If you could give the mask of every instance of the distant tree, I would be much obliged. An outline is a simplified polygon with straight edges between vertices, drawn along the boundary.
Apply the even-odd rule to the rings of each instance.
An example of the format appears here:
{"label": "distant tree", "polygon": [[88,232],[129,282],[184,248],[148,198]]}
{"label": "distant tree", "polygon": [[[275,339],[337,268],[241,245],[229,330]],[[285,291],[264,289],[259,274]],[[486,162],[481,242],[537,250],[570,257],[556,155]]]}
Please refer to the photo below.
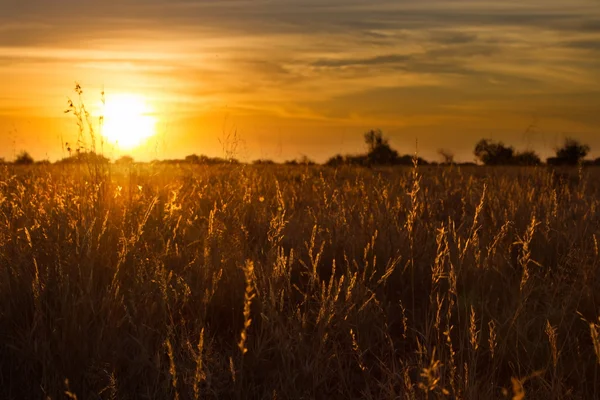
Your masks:
{"label": "distant tree", "polygon": [[[409,155],[404,155],[400,156],[397,151],[391,148],[388,140],[384,138],[381,130],[370,130],[364,134],[364,139],[368,149],[368,153],[363,155],[336,155],[327,160],[324,165],[329,166],[352,165],[366,166],[381,165],[403,165],[412,166],[416,157]],[[429,165],[427,161],[421,158],[417,158],[418,165]]]}
{"label": "distant tree", "polygon": [[61,159],[58,163],[65,164],[76,164],[80,163],[91,164],[107,164],[111,161],[108,158],[100,154],[90,151],[91,152],[81,151],[77,151],[74,155]]}
{"label": "distant tree", "polygon": [[540,157],[533,151],[526,151],[518,153],[514,156],[514,164],[518,165],[529,166],[540,165],[541,161]]}
{"label": "distant tree", "polygon": [[398,152],[394,150],[390,147],[388,139],[384,138],[381,130],[377,129],[378,130],[370,130],[364,134],[364,140],[368,147],[368,155],[367,153],[368,162],[375,165],[391,165],[396,163],[398,156]]}
{"label": "distant tree", "polygon": [[288,160],[283,163],[286,165],[303,165],[307,166],[312,165],[316,165],[316,163],[310,159],[305,155],[304,155],[299,159]]}
{"label": "distant tree", "polygon": [[345,164],[345,157],[339,154],[328,159],[323,165],[335,167],[340,166]]}
{"label": "distant tree", "polygon": [[217,157],[213,157],[213,158],[203,155],[201,156],[200,157],[200,163],[205,164],[215,165],[216,164],[225,164],[234,162],[232,158],[228,160],[223,158]]}
{"label": "distant tree", "polygon": [[35,162],[36,165],[49,165],[52,163],[47,159],[43,159],[45,160],[40,160]]}
{"label": "distant tree", "polygon": [[600,157],[596,158],[593,162],[592,161],[593,165],[600,166]]}
{"label": "distant tree", "polygon": [[336,167],[344,165],[368,166],[369,164],[368,155],[342,155],[338,154],[330,158],[326,161],[324,165],[329,166]]}
{"label": "distant tree", "polygon": [[473,154],[485,165],[504,165],[514,163],[514,147],[506,146],[501,142],[497,142],[497,143],[487,139],[482,139],[477,143]]}
{"label": "distant tree", "polygon": [[161,159],[159,160],[154,160],[150,163],[152,164],[157,165],[177,165],[184,162],[184,160],[178,159]]}
{"label": "distant tree", "polygon": [[253,164],[258,165],[273,165],[276,163],[272,160],[266,159],[258,159],[253,161]]}
{"label": "distant tree", "polygon": [[[403,155],[398,157],[395,161],[395,165],[413,166],[415,161],[415,157],[414,155],[410,155],[406,154],[408,155]],[[416,157],[417,165],[429,165],[429,162],[428,162],[424,159],[420,157]]]}
{"label": "distant tree", "polygon": [[184,161],[188,163],[199,164],[201,161],[201,157],[195,154],[192,154],[185,157]]}
{"label": "distant tree", "polygon": [[298,163],[302,165],[309,166],[316,165],[316,163],[307,156],[305,155],[303,155],[298,161]]}
{"label": "distant tree", "polygon": [[378,165],[392,165],[397,163],[398,156],[398,152],[394,150],[388,145],[384,145],[374,149],[373,151],[368,154],[368,159],[371,164]]}
{"label": "distant tree", "polygon": [[372,164],[371,160],[368,155],[348,155],[344,157],[345,164],[351,165],[368,166]]}
{"label": "distant tree", "polygon": [[0,165],[5,164],[6,163],[4,158],[0,158]]}
{"label": "distant tree", "polygon": [[[396,150],[392,149],[387,138],[384,137],[382,131],[378,129],[369,131],[364,134],[364,139],[368,150],[368,154],[352,155],[336,155],[328,159],[324,165],[329,166],[352,165],[366,166],[383,165],[401,165],[412,166],[415,160],[415,156],[411,155],[404,155],[400,156]],[[422,158],[417,157],[416,160],[419,165],[428,165],[429,163]]]}
{"label": "distant tree", "polygon": [[185,157],[184,162],[194,164],[203,164],[207,165],[224,164],[237,164],[240,162],[234,158],[226,159],[218,157],[209,157],[205,155],[200,155],[192,154]]}
{"label": "distant tree", "polygon": [[590,150],[589,146],[581,143],[577,140],[572,138],[566,138],[562,147],[556,149],[556,156],[554,157],[548,158],[547,162],[551,165],[576,165],[586,157]]}
{"label": "distant tree", "polygon": [[364,135],[364,140],[368,147],[368,152],[371,153],[379,147],[385,146],[389,146],[388,140],[383,137],[383,132],[379,129],[367,131]]}
{"label": "distant tree", "polygon": [[34,163],[34,160],[28,152],[24,151],[22,151],[16,158],[14,162],[14,164],[21,165],[30,165]]}
{"label": "distant tree", "polygon": [[134,158],[128,155],[125,155],[119,158],[120,159],[115,160],[115,164],[122,165],[129,165],[134,163]]}
{"label": "distant tree", "polygon": [[442,163],[445,164],[454,164],[454,162],[455,156],[453,152],[447,149],[438,149],[438,154],[442,159]]}

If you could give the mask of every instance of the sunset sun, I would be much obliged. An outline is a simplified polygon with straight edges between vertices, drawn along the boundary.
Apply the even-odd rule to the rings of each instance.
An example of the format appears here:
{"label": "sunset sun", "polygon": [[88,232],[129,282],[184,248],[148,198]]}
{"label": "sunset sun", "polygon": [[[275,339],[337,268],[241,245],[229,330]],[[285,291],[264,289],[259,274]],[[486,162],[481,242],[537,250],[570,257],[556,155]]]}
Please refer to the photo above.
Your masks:
{"label": "sunset sun", "polygon": [[108,97],[102,109],[102,114],[104,118],[102,129],[102,134],[108,142],[117,146],[122,149],[131,149],[141,145],[144,141],[156,134],[156,118],[153,114],[153,110],[148,105],[144,98],[140,96],[127,94]]}

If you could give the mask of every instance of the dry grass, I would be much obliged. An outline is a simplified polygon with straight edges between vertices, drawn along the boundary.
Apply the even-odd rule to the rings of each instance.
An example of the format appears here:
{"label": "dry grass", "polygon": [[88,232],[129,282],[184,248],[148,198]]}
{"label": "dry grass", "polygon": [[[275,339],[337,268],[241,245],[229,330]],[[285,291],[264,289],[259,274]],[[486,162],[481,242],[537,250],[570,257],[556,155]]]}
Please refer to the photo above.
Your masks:
{"label": "dry grass", "polygon": [[239,398],[315,399],[494,398],[587,399],[600,397],[600,254],[600,172],[594,169],[553,173],[544,168],[502,168],[330,169],[318,167],[230,166],[135,166],[97,170],[74,166],[2,167],[0,174],[0,397],[8,399],[98,399]]}

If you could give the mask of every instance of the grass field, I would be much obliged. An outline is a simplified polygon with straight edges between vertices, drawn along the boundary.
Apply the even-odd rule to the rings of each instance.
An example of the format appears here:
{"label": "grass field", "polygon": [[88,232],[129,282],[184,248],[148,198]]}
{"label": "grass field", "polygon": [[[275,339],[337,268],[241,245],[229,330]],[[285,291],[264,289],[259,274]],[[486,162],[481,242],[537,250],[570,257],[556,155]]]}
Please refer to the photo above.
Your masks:
{"label": "grass field", "polygon": [[552,171],[546,168],[431,167],[380,169],[268,166],[102,166],[64,166],[0,167],[0,397],[4,399],[217,399],[374,399],[491,398],[600,399],[600,169]]}

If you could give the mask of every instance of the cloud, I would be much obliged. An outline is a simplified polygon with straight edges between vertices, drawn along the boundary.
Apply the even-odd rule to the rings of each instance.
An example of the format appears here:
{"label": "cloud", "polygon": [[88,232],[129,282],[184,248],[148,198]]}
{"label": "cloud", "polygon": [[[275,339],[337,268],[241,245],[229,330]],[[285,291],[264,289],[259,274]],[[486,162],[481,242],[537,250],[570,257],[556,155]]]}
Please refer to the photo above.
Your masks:
{"label": "cloud", "polygon": [[336,67],[359,66],[371,66],[403,63],[412,59],[411,55],[394,54],[390,55],[385,55],[367,58],[357,59],[321,59],[312,63],[313,66],[318,67]]}
{"label": "cloud", "polygon": [[56,27],[60,24],[64,29],[89,27],[110,30],[115,26],[130,25],[156,28],[156,24],[172,27],[201,27],[213,30],[232,32],[249,32],[255,34],[298,33],[316,33],[365,30],[372,31],[402,28],[411,29],[473,25],[486,26],[533,26],[559,30],[578,30],[584,27],[595,29],[598,23],[598,9],[594,15],[584,1],[574,1],[567,3],[555,1],[529,1],[526,6],[497,1],[472,2],[468,1],[427,0],[417,3],[405,0],[390,1],[380,0],[368,3],[353,1],[334,1],[322,2],[299,0],[292,2],[280,0],[272,1],[259,0],[245,1],[104,1],[101,7],[91,1],[48,1],[34,0],[26,3],[12,3],[7,6],[0,21],[29,20],[41,20]]}
{"label": "cloud", "polygon": [[436,32],[431,35],[431,41],[439,44],[448,45],[454,45],[459,44],[459,45],[472,43],[478,41],[478,35],[474,33],[468,33],[457,31],[445,31],[443,32]]}
{"label": "cloud", "polygon": [[575,49],[585,50],[600,51],[600,38],[596,38],[594,39],[586,39],[564,42],[563,45],[568,48]]}
{"label": "cloud", "polygon": [[[586,103],[573,100],[583,92],[591,105],[600,97],[600,63],[597,52],[600,48],[600,8],[587,0],[529,0],[525,2],[490,0],[372,0],[327,0],[232,0],[228,1],[106,0],[102,4],[89,0],[30,0],[26,2],[8,1],[0,15],[0,75],[14,77],[8,82],[1,82],[6,93],[27,93],[8,96],[23,102],[28,98],[43,99],[47,92],[79,79],[101,85],[143,90],[176,106],[171,109],[192,114],[211,105],[218,107],[227,106],[248,112],[351,121],[376,117],[391,121],[401,109],[407,123],[431,115],[440,121],[475,113],[499,119],[527,110],[570,121],[578,119],[591,126],[597,122]],[[536,95],[555,97],[552,106],[542,102]],[[0,109],[7,109],[7,102],[0,98]]]}

